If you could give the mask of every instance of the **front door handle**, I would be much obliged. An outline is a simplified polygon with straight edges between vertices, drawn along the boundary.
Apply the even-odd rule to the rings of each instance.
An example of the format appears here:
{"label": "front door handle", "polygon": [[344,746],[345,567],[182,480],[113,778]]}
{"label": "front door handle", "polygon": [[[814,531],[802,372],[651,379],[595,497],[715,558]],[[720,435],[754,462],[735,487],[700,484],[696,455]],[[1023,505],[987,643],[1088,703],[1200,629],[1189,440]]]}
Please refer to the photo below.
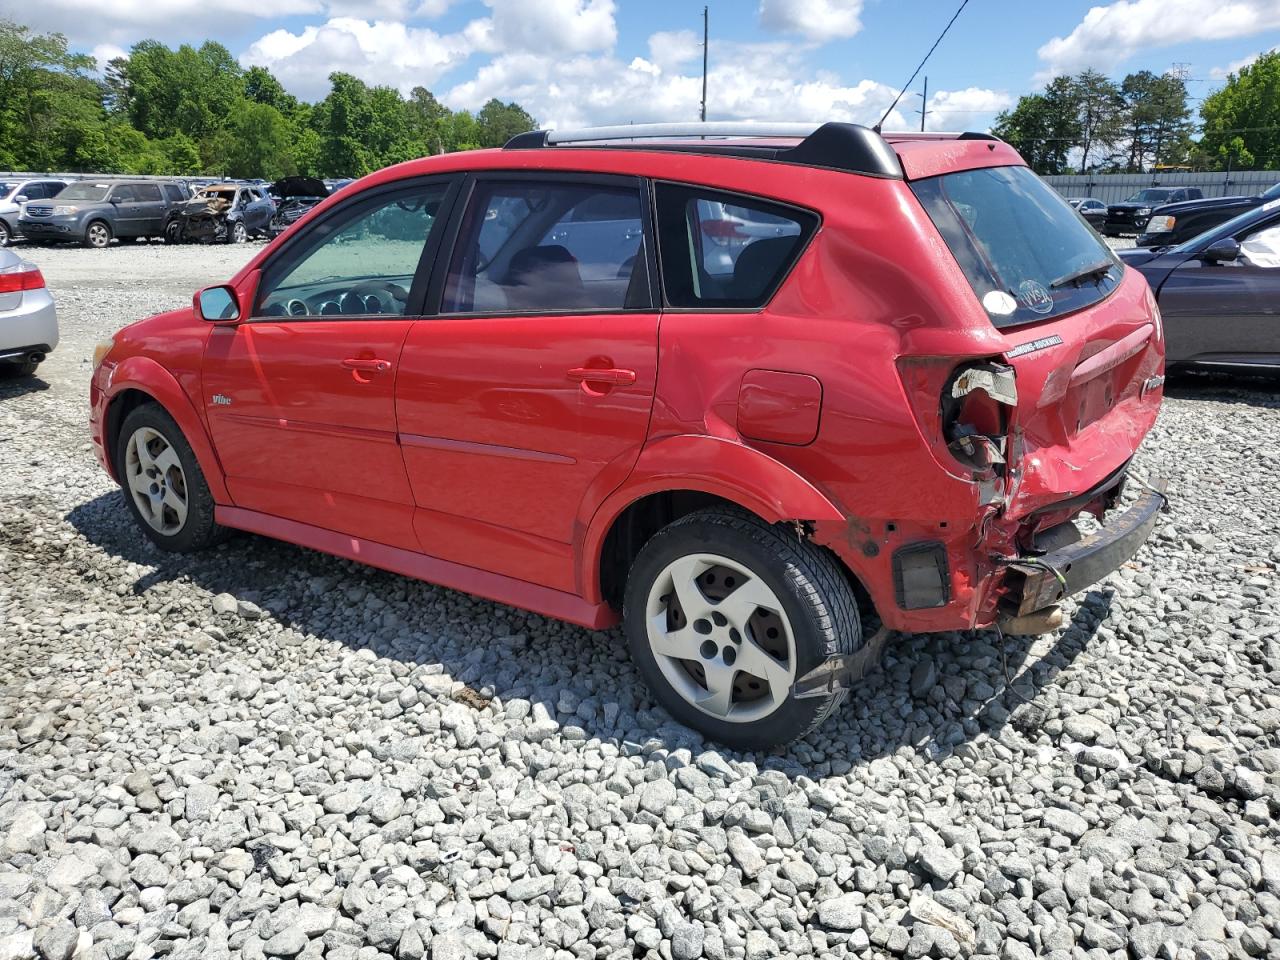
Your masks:
{"label": "front door handle", "polygon": [[368,372],[385,372],[391,369],[391,363],[385,359],[367,358],[348,358],[342,361],[342,367],[353,371]]}
{"label": "front door handle", "polygon": [[598,383],[612,385],[622,385],[635,384],[637,377],[635,371],[627,369],[615,368],[590,368],[581,367],[570,369],[567,373],[568,379],[584,383]]}

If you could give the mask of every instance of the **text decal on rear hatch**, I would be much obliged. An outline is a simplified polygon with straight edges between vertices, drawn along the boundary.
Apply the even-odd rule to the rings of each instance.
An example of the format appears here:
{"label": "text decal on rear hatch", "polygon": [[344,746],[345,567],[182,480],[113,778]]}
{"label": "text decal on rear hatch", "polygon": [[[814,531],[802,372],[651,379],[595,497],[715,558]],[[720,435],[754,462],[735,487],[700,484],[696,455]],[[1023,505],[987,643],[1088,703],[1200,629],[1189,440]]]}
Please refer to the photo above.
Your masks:
{"label": "text decal on rear hatch", "polygon": [[1021,344],[1006,353],[1007,358],[1012,359],[1055,346],[1063,343],[1061,336],[1055,334]]}

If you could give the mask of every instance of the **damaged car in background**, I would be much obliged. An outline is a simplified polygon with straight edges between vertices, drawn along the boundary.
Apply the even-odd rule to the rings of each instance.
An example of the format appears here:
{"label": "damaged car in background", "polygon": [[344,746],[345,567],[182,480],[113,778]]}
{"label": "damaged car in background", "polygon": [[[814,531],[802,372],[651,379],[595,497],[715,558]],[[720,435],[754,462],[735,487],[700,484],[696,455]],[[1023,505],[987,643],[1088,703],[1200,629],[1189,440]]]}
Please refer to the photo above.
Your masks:
{"label": "damaged car in background", "polygon": [[228,242],[241,243],[253,237],[267,237],[269,225],[276,211],[275,203],[261,187],[234,183],[224,183],[208,186],[198,191],[193,197],[170,212],[164,228],[164,238],[171,243],[195,242],[200,243]]}
{"label": "damaged car in background", "polygon": [[331,195],[332,191],[322,180],[312,177],[295,176],[284,178],[273,183],[268,189],[275,202],[275,209],[267,231],[270,237],[274,237],[283,232],[312,208]]}

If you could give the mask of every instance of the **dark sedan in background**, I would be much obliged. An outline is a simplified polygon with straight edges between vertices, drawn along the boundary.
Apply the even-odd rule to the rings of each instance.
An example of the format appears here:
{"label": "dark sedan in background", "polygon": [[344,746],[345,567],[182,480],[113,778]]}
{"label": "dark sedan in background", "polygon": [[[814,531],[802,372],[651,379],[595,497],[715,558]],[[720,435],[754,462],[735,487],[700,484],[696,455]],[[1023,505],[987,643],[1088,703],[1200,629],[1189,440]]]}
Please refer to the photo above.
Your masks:
{"label": "dark sedan in background", "polygon": [[1202,367],[1241,372],[1280,371],[1280,198],[1241,215],[1178,246],[1160,250],[1138,248],[1116,251],[1123,261],[1143,273],[1157,297],[1165,329],[1168,368]]}
{"label": "dark sedan in background", "polygon": [[1182,243],[1232,218],[1280,197],[1280,183],[1258,195],[1205,198],[1167,204],[1154,208],[1143,233],[1135,240],[1138,247],[1162,247]]}
{"label": "dark sedan in background", "polygon": [[1155,207],[1166,204],[1203,198],[1202,190],[1194,187],[1149,187],[1138,191],[1123,202],[1108,205],[1102,232],[1107,236],[1136,235],[1142,233]]}

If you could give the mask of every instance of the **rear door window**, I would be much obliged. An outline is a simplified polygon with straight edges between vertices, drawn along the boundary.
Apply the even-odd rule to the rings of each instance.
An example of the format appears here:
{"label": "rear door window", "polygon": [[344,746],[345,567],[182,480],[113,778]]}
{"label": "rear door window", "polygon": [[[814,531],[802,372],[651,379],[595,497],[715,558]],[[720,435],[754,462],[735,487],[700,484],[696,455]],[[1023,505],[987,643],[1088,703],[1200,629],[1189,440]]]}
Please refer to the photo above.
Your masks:
{"label": "rear door window", "polygon": [[691,308],[760,308],[770,299],[799,256],[819,223],[816,214],[755,198],[659,182],[656,191],[661,268],[665,298],[669,306]]}
{"label": "rear door window", "polygon": [[155,184],[139,184],[134,187],[138,199],[142,201],[160,201],[162,198],[159,186]]}
{"label": "rear door window", "polygon": [[957,261],[995,327],[1008,327],[1055,317],[1093,305],[1108,296],[1119,284],[1124,270],[1110,250],[1057,193],[1026,167],[1007,166],[957,172],[912,182],[911,187]]}
{"label": "rear door window", "polygon": [[644,242],[644,203],[639,182],[620,179],[615,183],[571,183],[548,180],[511,181],[478,180],[463,219],[446,280],[441,312],[451,314],[597,312],[646,309],[651,306]]}

